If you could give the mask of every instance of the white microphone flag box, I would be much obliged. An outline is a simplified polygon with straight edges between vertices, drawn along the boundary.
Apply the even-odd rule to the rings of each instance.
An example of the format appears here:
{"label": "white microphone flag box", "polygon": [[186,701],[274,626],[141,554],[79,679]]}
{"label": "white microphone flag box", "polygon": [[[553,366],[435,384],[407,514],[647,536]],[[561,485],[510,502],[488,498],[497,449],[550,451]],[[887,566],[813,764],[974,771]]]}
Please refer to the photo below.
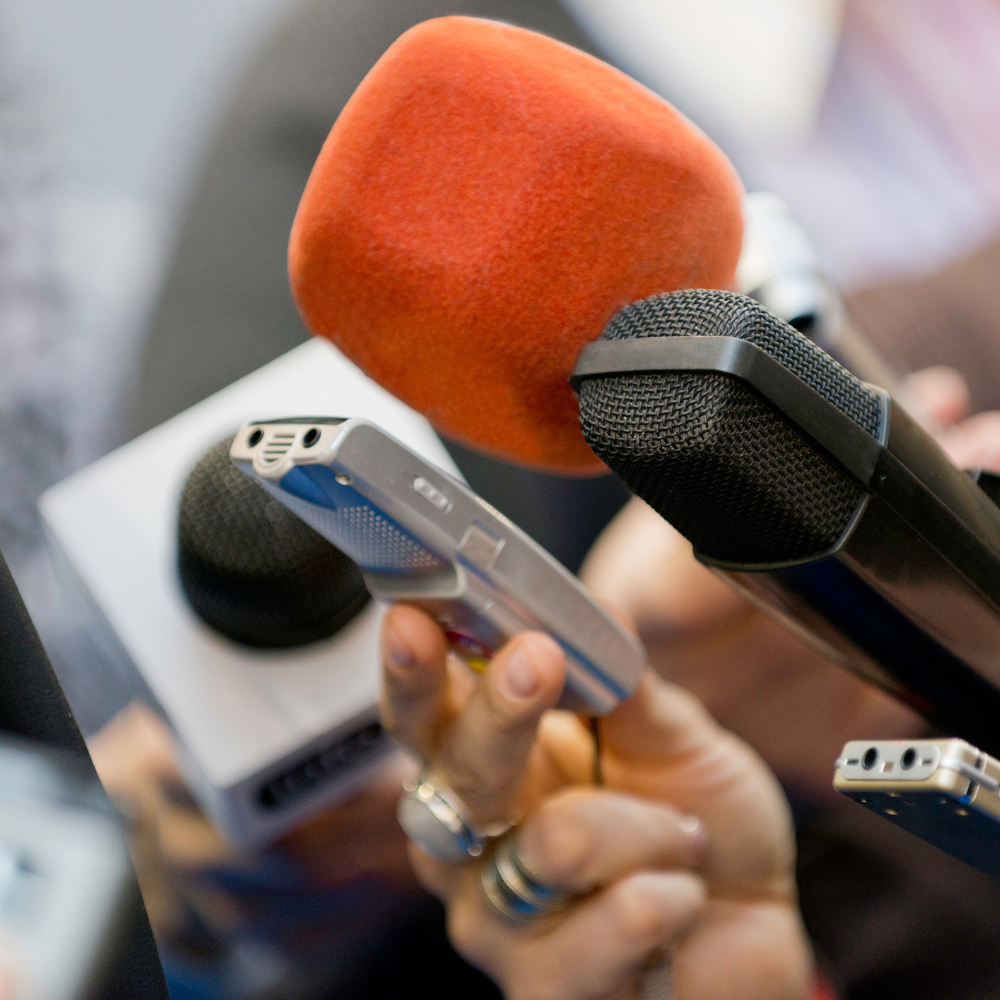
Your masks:
{"label": "white microphone flag box", "polygon": [[186,778],[203,808],[235,846],[250,850],[264,845],[366,783],[390,751],[391,743],[378,724],[379,663],[378,632],[384,609],[373,601],[334,636],[307,646],[282,650],[258,650],[238,645],[212,630],[195,615],[183,592],[177,570],[177,515],[184,483],[201,456],[248,420],[298,415],[364,416],[453,476],[462,477],[427,421],[371,381],[326,341],[312,340],[99,460],[46,492],[39,505],[57,563],[74,589],[100,644],[123,670],[133,671],[178,738]]}

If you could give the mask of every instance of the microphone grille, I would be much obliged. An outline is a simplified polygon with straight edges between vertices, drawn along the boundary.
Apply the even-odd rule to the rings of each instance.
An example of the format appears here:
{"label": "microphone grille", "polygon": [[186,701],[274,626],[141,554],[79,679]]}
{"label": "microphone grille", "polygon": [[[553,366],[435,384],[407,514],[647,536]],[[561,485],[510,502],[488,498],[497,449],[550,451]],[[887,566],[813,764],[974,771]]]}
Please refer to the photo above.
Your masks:
{"label": "microphone grille", "polygon": [[[822,553],[836,544],[865,495],[859,484],[754,390],[732,376],[723,373],[682,371],[587,378],[580,386],[580,423],[589,446],[625,483],[693,543],[700,555],[722,562],[764,564],[793,561]],[[601,339],[703,335],[740,337],[764,349],[867,430],[877,434],[881,417],[880,397],[795,330],[746,297],[719,291],[692,290],[653,297],[623,308],[612,320]]]}
{"label": "microphone grille", "polygon": [[690,289],[655,296],[625,306],[612,319],[602,334],[600,340],[619,340],[671,336],[707,336],[730,337],[745,340],[762,349],[872,435],[878,437],[882,416],[882,405],[880,396],[808,338],[746,295],[711,289]]}
{"label": "microphone grille", "polygon": [[181,585],[193,609],[209,626],[238,643],[259,648],[289,648],[332,636],[366,605],[369,599],[359,567],[242,472],[228,458],[232,437],[211,448],[192,470],[182,492],[178,523],[178,565]]}

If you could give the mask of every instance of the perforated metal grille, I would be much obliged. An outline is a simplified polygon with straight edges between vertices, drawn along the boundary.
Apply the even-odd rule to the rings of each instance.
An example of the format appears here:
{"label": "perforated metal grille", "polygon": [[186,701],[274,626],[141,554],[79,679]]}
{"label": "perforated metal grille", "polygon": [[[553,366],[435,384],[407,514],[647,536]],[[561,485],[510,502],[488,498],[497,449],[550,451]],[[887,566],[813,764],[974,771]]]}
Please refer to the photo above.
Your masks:
{"label": "perforated metal grille", "polygon": [[321,507],[296,498],[285,491],[282,500],[302,518],[325,537],[336,540],[337,546],[347,553],[362,567],[371,571],[396,573],[409,572],[420,573],[442,568],[447,564],[433,553],[423,547],[397,525],[367,503],[353,506],[339,506],[335,509]]}
{"label": "perforated metal grille", "polygon": [[234,641],[260,648],[285,648],[332,636],[370,600],[357,565],[235,467],[229,459],[230,438],[211,449],[193,470],[183,490],[178,522],[178,554],[180,582],[193,608],[208,624]]}
{"label": "perforated metal grille", "polygon": [[[825,452],[801,434],[766,401],[739,380],[719,373],[677,372],[586,379],[580,387],[580,422],[589,445],[627,485],[687,537],[701,554],[713,559],[742,564],[764,564],[807,558],[831,548],[842,535],[865,493]],[[607,340],[645,336],[737,335],[761,346],[873,433],[877,432],[881,411],[879,398],[809,342],[748,299],[725,292],[696,291],[661,296],[628,306],[613,319],[604,336]]]}
{"label": "perforated metal grille", "polygon": [[878,437],[882,416],[881,400],[878,395],[806,337],[747,296],[718,290],[691,289],[652,297],[626,306],[613,317],[600,339],[613,340],[668,336],[724,336],[745,340],[761,348],[871,434]]}

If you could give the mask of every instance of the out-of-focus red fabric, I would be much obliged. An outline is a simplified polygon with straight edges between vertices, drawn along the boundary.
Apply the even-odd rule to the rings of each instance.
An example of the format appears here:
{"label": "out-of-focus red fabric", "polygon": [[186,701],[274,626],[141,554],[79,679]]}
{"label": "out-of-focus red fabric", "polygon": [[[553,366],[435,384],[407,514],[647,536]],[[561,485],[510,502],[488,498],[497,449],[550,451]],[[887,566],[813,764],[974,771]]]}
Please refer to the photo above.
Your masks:
{"label": "out-of-focus red fabric", "polygon": [[810,1000],[839,1000],[838,996],[828,984],[821,978],[817,976],[814,982]]}

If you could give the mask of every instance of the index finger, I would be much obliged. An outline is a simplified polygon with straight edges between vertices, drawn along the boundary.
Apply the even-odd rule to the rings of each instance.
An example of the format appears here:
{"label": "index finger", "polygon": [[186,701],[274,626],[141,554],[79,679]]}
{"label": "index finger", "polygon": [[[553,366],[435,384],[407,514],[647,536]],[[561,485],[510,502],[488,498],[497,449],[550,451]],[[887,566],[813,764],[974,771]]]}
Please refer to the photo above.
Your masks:
{"label": "index finger", "polygon": [[542,633],[524,633],[507,643],[493,659],[479,681],[448,668],[446,639],[440,627],[420,609],[398,605],[387,615],[383,638],[384,655],[383,722],[396,740],[418,753],[435,777],[451,788],[462,800],[476,824],[510,820],[518,809],[520,792],[529,779],[529,762],[541,716],[558,702],[565,680],[565,656],[556,642]]}
{"label": "index finger", "polygon": [[523,804],[518,800],[529,778],[529,762],[542,715],[558,703],[565,682],[566,662],[562,648],[546,634],[526,632],[510,641],[492,660],[465,707],[455,716],[431,762],[434,773],[444,779],[469,808],[472,818],[481,823],[512,820]]}
{"label": "index finger", "polygon": [[446,661],[447,647],[442,631],[426,613],[414,607],[396,605],[389,610],[382,625],[383,681],[381,703],[382,723],[396,741],[426,760],[432,756],[438,744],[441,731],[455,712],[456,699],[452,690]]}

